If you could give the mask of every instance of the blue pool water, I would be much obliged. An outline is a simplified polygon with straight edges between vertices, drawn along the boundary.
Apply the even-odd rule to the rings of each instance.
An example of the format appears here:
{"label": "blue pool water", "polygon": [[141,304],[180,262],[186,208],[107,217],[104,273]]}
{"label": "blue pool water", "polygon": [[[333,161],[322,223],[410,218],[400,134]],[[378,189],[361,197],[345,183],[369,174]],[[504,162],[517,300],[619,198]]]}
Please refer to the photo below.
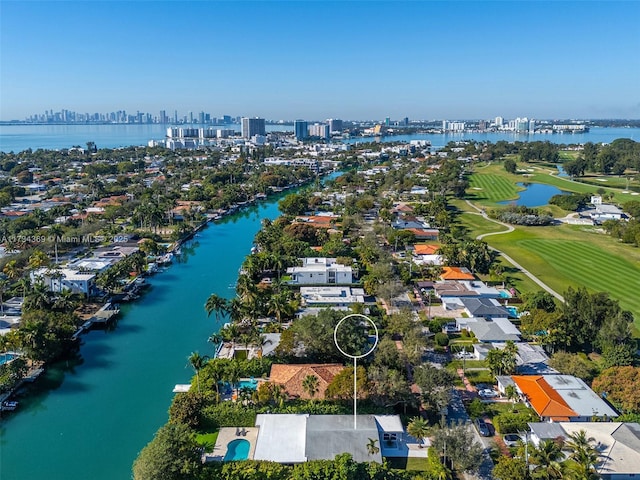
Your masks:
{"label": "blue pool water", "polygon": [[505,308],[510,312],[512,316],[518,318],[518,311],[516,307],[508,306]]}
{"label": "blue pool water", "polygon": [[12,353],[6,353],[8,354],[4,354],[0,355],[0,365],[2,365],[9,362],[15,358],[17,357],[17,355]]}
{"label": "blue pool water", "polygon": [[241,380],[239,383],[239,389],[246,388],[253,390],[256,390],[258,384],[256,380]]}
{"label": "blue pool water", "polygon": [[242,439],[237,439],[228,443],[227,451],[224,457],[224,461],[230,461],[247,460],[250,448],[250,444],[249,441]]}
{"label": "blue pool water", "polygon": [[504,290],[500,290],[499,293],[500,297],[503,298],[511,298],[511,296],[508,292]]}

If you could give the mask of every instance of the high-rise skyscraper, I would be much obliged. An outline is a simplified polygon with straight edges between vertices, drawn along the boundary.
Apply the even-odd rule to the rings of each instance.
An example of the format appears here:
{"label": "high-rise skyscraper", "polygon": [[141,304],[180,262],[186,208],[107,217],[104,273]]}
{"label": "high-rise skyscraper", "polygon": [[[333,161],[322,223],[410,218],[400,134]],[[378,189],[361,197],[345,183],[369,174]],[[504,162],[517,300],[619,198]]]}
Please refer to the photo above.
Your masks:
{"label": "high-rise skyscraper", "polygon": [[308,126],[308,122],[301,120],[295,120],[294,125],[295,138],[300,141],[305,139],[309,137]]}
{"label": "high-rise skyscraper", "polygon": [[165,110],[161,110],[160,113],[160,122],[161,124],[165,124],[168,123],[167,115]]}
{"label": "high-rise skyscraper", "polygon": [[248,139],[256,135],[265,135],[266,130],[265,127],[265,119],[256,117],[254,118],[242,117],[241,122],[241,129],[242,137]]}
{"label": "high-rise skyscraper", "polygon": [[336,132],[337,132],[341,133],[343,129],[343,121],[338,119],[330,119],[328,120],[329,128],[331,133]]}

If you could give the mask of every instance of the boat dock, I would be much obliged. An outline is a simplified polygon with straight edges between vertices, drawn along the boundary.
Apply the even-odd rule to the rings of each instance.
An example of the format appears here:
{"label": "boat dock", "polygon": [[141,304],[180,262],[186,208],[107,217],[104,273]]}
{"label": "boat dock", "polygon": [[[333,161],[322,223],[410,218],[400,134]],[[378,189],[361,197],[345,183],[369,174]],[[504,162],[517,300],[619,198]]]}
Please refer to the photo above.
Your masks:
{"label": "boat dock", "polygon": [[119,314],[120,310],[117,305],[107,302],[83,323],[73,335],[71,340],[76,340],[83,333],[91,328],[95,324],[106,324],[117,315]]}

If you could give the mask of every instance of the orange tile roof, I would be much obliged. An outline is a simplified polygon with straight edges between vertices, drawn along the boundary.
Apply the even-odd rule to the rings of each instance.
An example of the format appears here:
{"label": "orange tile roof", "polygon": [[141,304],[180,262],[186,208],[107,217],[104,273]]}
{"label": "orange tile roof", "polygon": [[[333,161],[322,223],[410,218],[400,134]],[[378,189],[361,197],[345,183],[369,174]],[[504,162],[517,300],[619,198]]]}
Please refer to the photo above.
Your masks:
{"label": "orange tile roof", "polygon": [[414,253],[417,255],[432,255],[436,254],[436,252],[440,247],[439,245],[429,244],[418,244],[414,245]]}
{"label": "orange tile roof", "polygon": [[439,230],[435,229],[410,228],[404,230],[412,232],[416,238],[431,239],[437,240],[439,234]]}
{"label": "orange tile roof", "polygon": [[327,387],[334,377],[344,369],[344,366],[340,364],[273,364],[271,368],[270,377],[270,382],[283,385],[288,395],[305,399],[310,399],[309,395],[303,390],[302,383],[308,375],[315,375],[318,379],[318,392],[314,398],[324,398],[324,394]]}
{"label": "orange tile roof", "polygon": [[452,267],[446,266],[445,268],[444,266],[440,277],[443,280],[474,280],[475,276],[468,271],[467,269],[463,269],[459,267]]}
{"label": "orange tile roof", "polygon": [[530,376],[512,376],[512,378],[533,408],[542,417],[546,417],[556,421],[566,421],[567,418],[579,416],[562,398],[559,393],[548,384],[541,375],[532,375]]}

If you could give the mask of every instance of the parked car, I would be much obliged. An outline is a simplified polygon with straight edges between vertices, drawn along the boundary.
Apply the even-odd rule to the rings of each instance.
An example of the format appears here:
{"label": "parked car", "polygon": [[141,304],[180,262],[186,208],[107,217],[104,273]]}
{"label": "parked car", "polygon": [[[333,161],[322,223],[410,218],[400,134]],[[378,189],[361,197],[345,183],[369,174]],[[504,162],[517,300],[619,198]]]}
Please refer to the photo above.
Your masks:
{"label": "parked car", "polygon": [[473,359],[475,358],[473,353],[465,351],[461,351],[456,354],[456,358],[461,359]]}
{"label": "parked car", "polygon": [[499,396],[499,395],[495,390],[489,389],[480,389],[478,393],[481,397],[490,398],[494,398]]}
{"label": "parked car", "polygon": [[513,447],[517,445],[522,439],[519,435],[515,434],[505,434],[503,438],[504,443],[509,447]]}
{"label": "parked car", "polygon": [[475,425],[480,435],[484,437],[487,437],[491,436],[491,431],[489,426],[481,419],[476,419],[475,421]]}

